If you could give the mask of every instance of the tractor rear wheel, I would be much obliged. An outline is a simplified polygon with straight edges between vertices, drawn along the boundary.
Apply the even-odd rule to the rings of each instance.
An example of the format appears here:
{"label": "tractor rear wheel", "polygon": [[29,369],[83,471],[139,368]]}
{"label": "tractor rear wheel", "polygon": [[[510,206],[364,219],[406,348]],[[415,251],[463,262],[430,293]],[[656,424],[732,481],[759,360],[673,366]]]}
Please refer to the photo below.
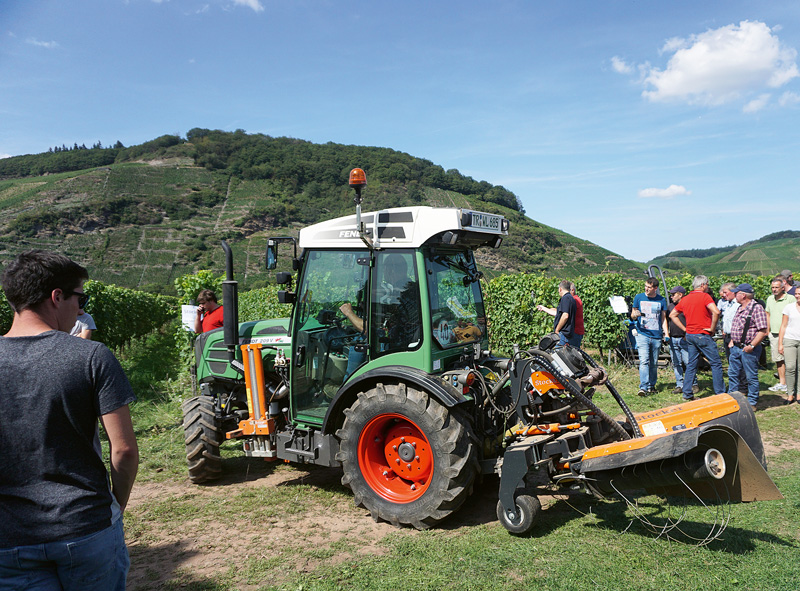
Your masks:
{"label": "tractor rear wheel", "polygon": [[215,418],[215,400],[205,395],[188,399],[182,404],[183,422],[189,477],[193,483],[200,483],[216,479],[221,475],[222,467],[220,452],[220,446],[223,436],[222,431]]}
{"label": "tractor rear wheel", "polygon": [[439,522],[457,510],[471,493],[478,466],[474,436],[467,417],[458,409],[448,409],[424,392],[404,383],[385,383],[359,394],[355,403],[345,411],[346,419],[336,435],[340,440],[340,450],[336,457],[342,464],[344,474],[341,482],[353,491],[356,504],[369,510],[375,520],[384,520],[396,525],[411,525],[419,529],[425,529]]}

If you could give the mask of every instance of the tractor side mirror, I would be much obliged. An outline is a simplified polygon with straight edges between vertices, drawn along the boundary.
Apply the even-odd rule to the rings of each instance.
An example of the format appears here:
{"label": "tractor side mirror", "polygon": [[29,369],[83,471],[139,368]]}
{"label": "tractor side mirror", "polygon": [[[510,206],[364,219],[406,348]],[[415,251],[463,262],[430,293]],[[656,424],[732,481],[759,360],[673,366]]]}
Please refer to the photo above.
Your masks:
{"label": "tractor side mirror", "polygon": [[278,272],[276,275],[276,283],[280,285],[290,284],[292,280],[292,274],[288,272]]}
{"label": "tractor side mirror", "polygon": [[270,240],[267,245],[266,250],[266,270],[274,270],[277,266],[277,244]]}

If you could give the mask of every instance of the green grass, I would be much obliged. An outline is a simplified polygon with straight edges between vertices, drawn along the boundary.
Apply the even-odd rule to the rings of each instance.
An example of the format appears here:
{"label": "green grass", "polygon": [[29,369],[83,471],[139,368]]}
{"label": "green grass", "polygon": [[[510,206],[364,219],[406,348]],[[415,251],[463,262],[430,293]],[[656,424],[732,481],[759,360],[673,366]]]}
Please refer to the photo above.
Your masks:
{"label": "green grass", "polygon": [[[363,536],[372,523],[366,512],[354,507],[351,494],[338,482],[338,470],[267,462],[244,458],[237,443],[223,445],[225,473],[220,485],[196,487],[186,480],[179,403],[189,390],[188,376],[172,371],[177,361],[169,354],[171,335],[160,333],[134,343],[119,355],[140,397],[132,409],[142,457],[138,482],[162,485],[168,492],[126,513],[126,528],[135,570],[152,578],[152,583],[139,584],[138,589],[267,590],[492,590],[536,589],[545,591],[600,590],[745,590],[796,591],[800,586],[800,451],[796,445],[770,457],[770,474],[784,495],[785,500],[731,506],[731,522],[722,537],[703,548],[656,538],[634,519],[626,504],[573,495],[547,502],[531,537],[511,537],[494,518],[498,480],[488,478],[455,516],[436,529],[422,532],[389,528]],[[637,398],[638,370],[613,366],[609,370],[614,383],[636,412],[678,403],[681,395],[672,394],[672,370],[659,371],[659,393],[648,398]],[[800,408],[772,406],[756,414],[763,435],[775,443],[795,441]],[[226,558],[214,572],[199,573],[184,565],[195,553],[198,532],[220,532],[207,544]],[[168,553],[175,568],[164,581],[148,560]],[[708,523],[708,511],[701,506],[688,507],[688,529]],[[348,524],[341,533],[314,525],[331,514]],[[610,396],[599,392],[594,398],[604,409],[614,409]],[[642,509],[656,514],[662,506],[645,497]],[[770,370],[761,373],[764,388],[774,382]],[[280,475],[278,487],[257,483]],[[710,387],[710,375],[701,374],[701,386]],[[765,403],[776,402],[778,397],[767,392]],[[174,532],[165,543],[163,531]]]}

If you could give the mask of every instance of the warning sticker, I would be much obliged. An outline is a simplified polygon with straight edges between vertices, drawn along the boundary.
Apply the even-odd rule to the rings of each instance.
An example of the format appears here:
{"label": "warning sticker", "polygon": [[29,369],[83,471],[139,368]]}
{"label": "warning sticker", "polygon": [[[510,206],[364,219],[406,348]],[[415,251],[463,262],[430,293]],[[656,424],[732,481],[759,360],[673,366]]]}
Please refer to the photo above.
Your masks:
{"label": "warning sticker", "polygon": [[643,424],[639,424],[645,436],[649,436],[658,435],[666,433],[666,430],[663,423],[660,421],[655,421]]}

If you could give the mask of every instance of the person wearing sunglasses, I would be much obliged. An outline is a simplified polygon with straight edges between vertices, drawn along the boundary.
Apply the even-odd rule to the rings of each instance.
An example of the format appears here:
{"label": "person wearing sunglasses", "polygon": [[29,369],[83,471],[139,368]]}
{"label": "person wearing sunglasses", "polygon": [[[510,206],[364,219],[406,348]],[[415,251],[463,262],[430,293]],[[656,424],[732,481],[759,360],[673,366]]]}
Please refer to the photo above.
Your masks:
{"label": "person wearing sunglasses", "polygon": [[[9,332],[0,338],[0,397],[6,410],[0,414],[0,493],[3,509],[3,524],[0,528],[0,588],[52,588],[81,591],[124,589],[130,561],[124,539],[122,518],[138,468],[139,454],[128,406],[136,397],[117,359],[104,344],[69,336],[80,310],[89,300],[82,287],[88,276],[86,269],[61,254],[40,250],[24,252],[7,265],[2,276],[2,289],[15,314]],[[109,437],[109,470],[104,463],[98,432],[98,419]]]}
{"label": "person wearing sunglasses", "polygon": [[[83,305],[79,310],[75,325],[74,325],[69,334],[88,340],[92,340],[93,332],[98,329],[93,318],[89,313],[85,311]],[[89,295],[87,295],[86,297],[88,302]]]}

